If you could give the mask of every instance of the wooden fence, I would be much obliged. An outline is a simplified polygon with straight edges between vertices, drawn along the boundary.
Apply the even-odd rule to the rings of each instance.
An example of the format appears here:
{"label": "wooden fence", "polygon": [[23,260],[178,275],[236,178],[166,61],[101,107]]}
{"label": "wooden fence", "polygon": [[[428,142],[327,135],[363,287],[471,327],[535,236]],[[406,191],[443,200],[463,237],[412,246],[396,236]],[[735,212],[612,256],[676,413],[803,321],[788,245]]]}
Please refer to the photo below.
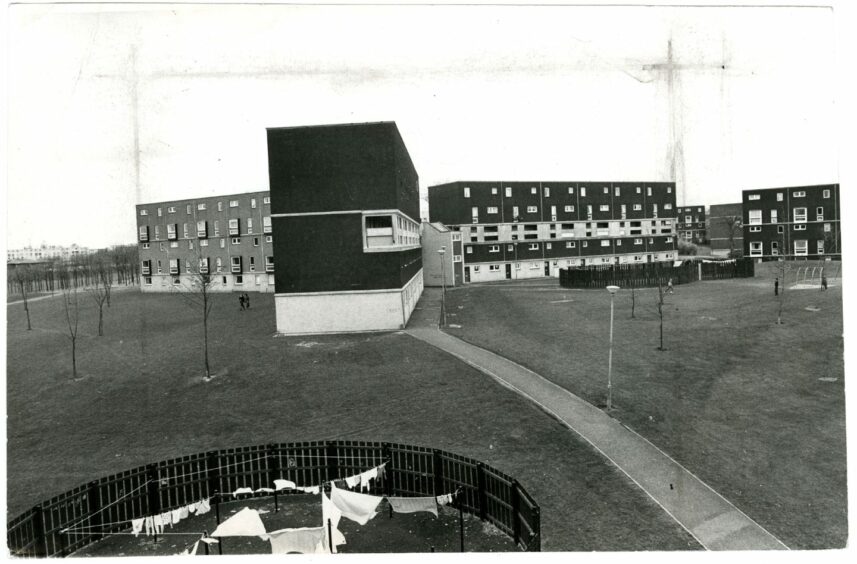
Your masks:
{"label": "wooden fence", "polygon": [[609,285],[614,285],[625,288],[639,288],[666,285],[671,278],[674,285],[685,284],[701,280],[709,280],[750,277],[754,277],[754,263],[750,258],[722,261],[699,261],[683,260],[679,266],[669,263],[626,264],[560,269],[560,286],[572,288],[603,288]]}
{"label": "wooden fence", "polygon": [[[494,525],[510,537],[524,551],[540,551],[540,507],[515,479],[476,460],[436,449],[391,443],[352,441],[319,441],[275,444],[221,450],[187,456],[147,465],[96,480],[49,499],[9,521],[7,525],[7,545],[14,556],[63,557],[106,536],[129,528],[131,520],[178,508],[203,499],[229,495],[239,487],[271,488],[275,479],[291,480],[299,486],[311,486],[359,473],[386,462],[385,475],[372,482],[370,493],[389,496],[431,496],[460,491],[453,505]],[[301,495],[293,491],[280,491],[275,495]],[[66,527],[81,531],[71,534],[62,532]],[[253,497],[266,497],[274,494],[260,493]]]}

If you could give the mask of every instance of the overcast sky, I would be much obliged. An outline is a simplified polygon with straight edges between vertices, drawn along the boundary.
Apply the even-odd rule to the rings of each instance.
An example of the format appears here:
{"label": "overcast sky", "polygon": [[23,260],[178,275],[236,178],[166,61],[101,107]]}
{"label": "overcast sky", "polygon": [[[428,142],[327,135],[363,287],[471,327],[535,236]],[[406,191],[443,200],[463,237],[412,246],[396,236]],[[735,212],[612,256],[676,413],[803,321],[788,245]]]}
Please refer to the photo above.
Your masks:
{"label": "overcast sky", "polygon": [[[9,117],[7,246],[77,243],[95,247],[135,241],[135,203],[268,189],[265,127],[395,120],[419,174],[421,187],[456,180],[677,180],[679,203],[707,205],[740,201],[741,189],[838,182],[834,103],[835,60],[833,11],[821,8],[493,7],[125,6],[17,5],[9,13]],[[673,50],[672,97],[666,67],[669,41]]]}

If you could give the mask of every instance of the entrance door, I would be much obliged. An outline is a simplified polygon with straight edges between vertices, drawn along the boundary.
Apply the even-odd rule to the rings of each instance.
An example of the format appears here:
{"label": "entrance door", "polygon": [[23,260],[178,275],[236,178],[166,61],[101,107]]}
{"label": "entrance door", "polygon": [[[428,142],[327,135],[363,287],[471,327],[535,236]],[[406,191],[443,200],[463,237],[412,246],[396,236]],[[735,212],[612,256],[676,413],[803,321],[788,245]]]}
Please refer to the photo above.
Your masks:
{"label": "entrance door", "polygon": [[550,275],[550,261],[544,261],[545,276],[549,277]]}
{"label": "entrance door", "polygon": [[650,263],[652,262],[652,256],[653,255],[649,254],[647,256],[647,262]]}
{"label": "entrance door", "polygon": [[583,267],[586,265],[586,259],[582,258],[580,260],[580,266]]}
{"label": "entrance door", "polygon": [[471,279],[470,274],[470,268],[471,267],[467,266],[464,268],[465,282],[465,283],[469,283]]}
{"label": "entrance door", "polygon": [[505,275],[506,279],[511,279],[512,277],[512,267],[511,263],[507,263],[505,266]]}

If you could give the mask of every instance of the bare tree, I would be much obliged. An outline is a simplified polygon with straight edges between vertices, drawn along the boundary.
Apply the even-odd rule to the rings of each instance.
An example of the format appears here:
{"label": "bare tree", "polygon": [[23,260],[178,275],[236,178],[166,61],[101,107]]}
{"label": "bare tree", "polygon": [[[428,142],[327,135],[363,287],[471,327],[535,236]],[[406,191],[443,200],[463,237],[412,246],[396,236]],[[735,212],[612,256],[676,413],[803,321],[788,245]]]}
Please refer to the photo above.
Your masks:
{"label": "bare tree", "polygon": [[778,289],[776,293],[777,303],[777,325],[783,324],[782,318],[786,297],[787,279],[792,267],[791,263],[787,259],[787,255],[788,249],[785,248],[785,233],[780,235],[778,243],[778,252],[777,261],[773,270],[776,277]]}
{"label": "bare tree", "polygon": [[20,289],[23,301],[24,309],[26,313],[27,323],[27,330],[31,331],[31,323],[28,305],[28,301],[27,297],[28,287],[32,279],[32,273],[28,265],[19,264],[15,266],[14,270],[15,274],[15,279]]}
{"label": "bare tree", "polygon": [[201,313],[203,332],[204,380],[211,380],[211,372],[209,360],[208,333],[209,316],[213,305],[213,289],[217,284],[217,277],[210,276],[210,258],[201,256],[201,248],[197,245],[196,257],[189,262],[186,266],[185,282],[177,286],[172,286],[182,297],[188,307]]}
{"label": "bare tree", "polygon": [[101,276],[96,276],[93,281],[93,286],[87,289],[88,292],[98,307],[98,319],[97,336],[103,336],[103,308],[106,301],[109,301],[109,292],[107,289],[107,285]]}
{"label": "bare tree", "polygon": [[665,292],[662,283],[659,278],[658,283],[658,298],[656,304],[657,311],[659,318],[659,345],[658,350],[662,351],[666,350],[664,347],[664,339],[663,335],[664,321]]}
{"label": "bare tree", "polygon": [[76,362],[76,341],[78,336],[79,308],[79,304],[77,292],[77,287],[73,285],[66,285],[63,289],[63,299],[65,315],[71,344],[72,360],[73,378],[77,379]]}
{"label": "bare tree", "polygon": [[631,303],[632,307],[631,312],[631,319],[635,318],[635,307],[636,303],[635,286],[633,278],[630,280],[631,298]]}
{"label": "bare tree", "polygon": [[739,215],[724,216],[721,220],[727,230],[730,248],[730,256],[735,252],[735,238],[737,234],[741,232],[742,226],[742,217]]}

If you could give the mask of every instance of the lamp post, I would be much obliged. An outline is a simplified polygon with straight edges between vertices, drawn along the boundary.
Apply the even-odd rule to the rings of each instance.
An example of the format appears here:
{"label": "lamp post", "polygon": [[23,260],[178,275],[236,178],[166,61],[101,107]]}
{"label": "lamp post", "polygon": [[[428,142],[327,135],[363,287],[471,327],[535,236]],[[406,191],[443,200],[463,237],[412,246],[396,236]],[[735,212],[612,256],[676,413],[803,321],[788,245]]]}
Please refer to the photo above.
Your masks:
{"label": "lamp post", "polygon": [[442,280],[442,291],[441,314],[441,327],[445,326],[446,322],[445,297],[445,251],[446,247],[442,246],[438,253],[440,257],[441,264]]}
{"label": "lamp post", "polygon": [[610,294],[611,304],[610,322],[609,345],[608,366],[607,389],[607,408],[608,410],[612,409],[612,359],[613,337],[614,298],[614,296],[619,289],[619,286],[611,285],[606,287],[606,288]]}

